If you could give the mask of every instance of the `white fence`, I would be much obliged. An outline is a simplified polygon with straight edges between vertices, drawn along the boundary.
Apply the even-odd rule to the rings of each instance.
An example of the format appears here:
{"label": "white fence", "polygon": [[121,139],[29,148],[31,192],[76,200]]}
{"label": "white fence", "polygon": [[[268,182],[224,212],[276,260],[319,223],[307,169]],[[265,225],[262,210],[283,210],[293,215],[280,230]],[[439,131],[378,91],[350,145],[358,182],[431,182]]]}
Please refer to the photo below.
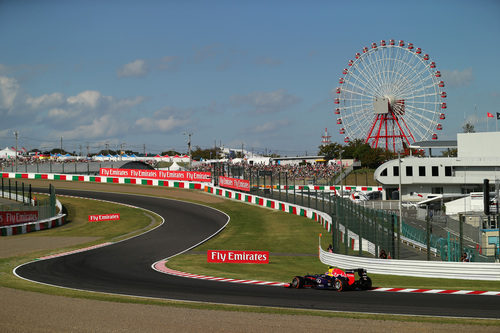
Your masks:
{"label": "white fence", "polygon": [[431,261],[403,260],[389,259],[377,259],[344,255],[327,252],[320,248],[319,251],[320,257],[320,261],[325,264],[345,269],[366,268],[368,273],[377,274],[420,277],[435,278],[464,279],[469,280],[483,280],[500,281],[500,263],[455,262]]}

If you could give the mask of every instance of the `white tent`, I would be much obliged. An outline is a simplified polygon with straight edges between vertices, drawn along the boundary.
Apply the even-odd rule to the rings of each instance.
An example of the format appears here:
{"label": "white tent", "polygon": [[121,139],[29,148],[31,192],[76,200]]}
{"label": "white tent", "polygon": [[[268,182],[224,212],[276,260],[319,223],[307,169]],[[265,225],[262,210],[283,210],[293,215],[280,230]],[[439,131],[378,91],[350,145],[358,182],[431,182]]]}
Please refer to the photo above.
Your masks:
{"label": "white tent", "polygon": [[15,149],[12,149],[8,147],[4,148],[6,149],[0,150],[0,158],[8,158],[6,159],[12,158],[14,159],[16,155],[16,153]]}
{"label": "white tent", "polygon": [[175,162],[173,162],[173,163],[169,168],[170,171],[177,171],[182,170],[184,169]]}

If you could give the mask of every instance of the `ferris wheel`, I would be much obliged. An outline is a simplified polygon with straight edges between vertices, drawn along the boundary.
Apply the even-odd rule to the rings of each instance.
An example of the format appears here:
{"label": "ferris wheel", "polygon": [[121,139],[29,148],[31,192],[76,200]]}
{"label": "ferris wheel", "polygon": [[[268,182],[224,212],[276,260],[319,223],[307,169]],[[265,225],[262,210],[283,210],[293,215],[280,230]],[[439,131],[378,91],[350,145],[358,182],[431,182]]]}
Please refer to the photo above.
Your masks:
{"label": "ferris wheel", "polygon": [[434,61],[419,48],[414,47],[412,43],[391,40],[386,43],[383,39],[380,44],[372,43],[371,48],[364,47],[361,53],[355,53],[355,58],[349,61],[339,81],[334,100],[336,121],[340,128],[340,134],[346,135],[344,141],[347,143],[354,139],[362,139],[371,146],[396,151],[414,142],[439,139],[437,133],[443,129],[441,121],[445,119],[446,100],[446,92],[443,91],[444,83]]}

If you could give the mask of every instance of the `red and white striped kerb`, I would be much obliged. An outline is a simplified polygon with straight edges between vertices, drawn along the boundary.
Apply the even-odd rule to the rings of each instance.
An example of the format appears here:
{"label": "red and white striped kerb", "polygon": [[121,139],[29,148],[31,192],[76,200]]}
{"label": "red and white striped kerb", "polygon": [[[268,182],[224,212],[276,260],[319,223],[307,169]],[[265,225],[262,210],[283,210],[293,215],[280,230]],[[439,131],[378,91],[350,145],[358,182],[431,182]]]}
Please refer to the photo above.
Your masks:
{"label": "red and white striped kerb", "polygon": [[481,295],[496,296],[500,296],[500,291],[484,291],[462,290],[456,290],[434,289],[422,289],[400,288],[375,288],[371,291],[391,292],[412,293],[435,294],[446,294],[469,295]]}
{"label": "red and white striped kerb", "polygon": [[165,260],[154,263],[154,269],[160,272],[172,275],[190,278],[215,281],[236,283],[247,284],[260,285],[273,286],[284,287],[288,287],[289,283],[278,282],[274,282],[254,280],[245,280],[226,278],[222,278],[202,275],[187,273],[179,271],[174,270],[169,268],[165,265],[167,261]]}

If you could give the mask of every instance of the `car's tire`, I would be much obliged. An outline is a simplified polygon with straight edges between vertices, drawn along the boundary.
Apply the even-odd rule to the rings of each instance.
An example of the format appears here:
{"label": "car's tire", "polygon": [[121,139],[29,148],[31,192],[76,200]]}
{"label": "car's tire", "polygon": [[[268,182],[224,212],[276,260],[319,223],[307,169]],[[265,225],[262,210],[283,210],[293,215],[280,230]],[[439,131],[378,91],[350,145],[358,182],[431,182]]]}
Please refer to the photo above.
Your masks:
{"label": "car's tire", "polygon": [[335,290],[339,292],[341,292],[344,288],[344,281],[341,279],[336,279],[334,283]]}
{"label": "car's tire", "polygon": [[298,289],[303,287],[304,283],[304,282],[303,278],[299,276],[295,276],[292,281],[290,286],[292,287],[290,288],[294,288]]}
{"label": "car's tire", "polygon": [[366,277],[366,279],[360,280],[361,289],[365,290],[369,290],[372,289],[372,282],[370,277]]}

